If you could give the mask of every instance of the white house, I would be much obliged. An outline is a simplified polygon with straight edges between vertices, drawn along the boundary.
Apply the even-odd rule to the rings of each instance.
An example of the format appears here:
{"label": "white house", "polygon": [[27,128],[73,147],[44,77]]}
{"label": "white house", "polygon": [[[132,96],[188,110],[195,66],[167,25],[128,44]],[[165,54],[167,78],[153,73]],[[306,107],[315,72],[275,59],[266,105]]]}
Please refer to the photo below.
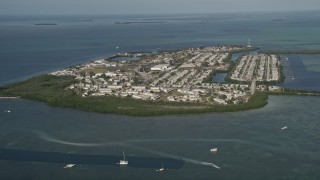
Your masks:
{"label": "white house", "polygon": [[151,71],[165,71],[169,69],[170,65],[168,64],[157,64],[159,65],[154,65],[156,66],[151,67]]}

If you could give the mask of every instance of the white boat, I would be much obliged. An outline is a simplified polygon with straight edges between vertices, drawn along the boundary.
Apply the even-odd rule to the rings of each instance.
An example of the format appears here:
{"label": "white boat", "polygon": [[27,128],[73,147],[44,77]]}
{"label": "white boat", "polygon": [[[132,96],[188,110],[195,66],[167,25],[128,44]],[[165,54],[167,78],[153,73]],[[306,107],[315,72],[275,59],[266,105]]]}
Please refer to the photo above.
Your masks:
{"label": "white boat", "polygon": [[77,164],[67,164],[67,165],[63,167],[65,168],[71,168],[75,166]]}
{"label": "white boat", "polygon": [[285,126],[281,128],[281,130],[285,130],[289,127]]}
{"label": "white boat", "polygon": [[209,152],[214,152],[212,153],[218,152],[218,148],[213,148],[209,150],[211,151]]}
{"label": "white boat", "polygon": [[119,164],[123,166],[124,166],[128,165],[128,161],[126,161],[125,157],[125,153],[123,152],[124,159],[122,160],[120,160]]}
{"label": "white boat", "polygon": [[4,111],[6,113],[10,113],[11,111],[9,107],[8,111],[6,108]]}
{"label": "white boat", "polygon": [[163,162],[162,165],[162,167],[161,168],[156,170],[157,172],[161,172],[165,170],[163,166]]}

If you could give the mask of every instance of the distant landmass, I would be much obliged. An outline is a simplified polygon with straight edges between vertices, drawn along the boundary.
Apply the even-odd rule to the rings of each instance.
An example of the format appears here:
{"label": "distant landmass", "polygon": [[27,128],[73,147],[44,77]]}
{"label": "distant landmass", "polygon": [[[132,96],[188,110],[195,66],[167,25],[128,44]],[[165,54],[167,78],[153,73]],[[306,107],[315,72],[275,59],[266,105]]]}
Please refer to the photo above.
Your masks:
{"label": "distant landmass", "polygon": [[166,23],[163,21],[124,21],[122,22],[114,22],[114,24],[153,24],[162,23]]}
{"label": "distant landmass", "polygon": [[55,26],[59,24],[54,23],[37,23],[34,25],[39,26]]}

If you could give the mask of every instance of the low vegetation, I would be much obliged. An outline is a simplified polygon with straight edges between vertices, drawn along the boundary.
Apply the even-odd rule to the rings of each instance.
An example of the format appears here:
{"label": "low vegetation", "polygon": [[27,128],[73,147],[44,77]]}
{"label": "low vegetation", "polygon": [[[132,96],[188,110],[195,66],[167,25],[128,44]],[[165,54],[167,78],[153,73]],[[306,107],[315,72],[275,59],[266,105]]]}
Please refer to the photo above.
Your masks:
{"label": "low vegetation", "polygon": [[149,101],[137,100],[129,97],[123,98],[111,96],[93,97],[80,97],[72,91],[65,88],[74,83],[74,77],[65,76],[41,75],[22,82],[9,85],[4,87],[0,87],[0,96],[18,96],[24,99],[34,100],[44,102],[52,106],[57,106],[80,109],[80,110],[93,111],[103,113],[121,114],[135,116],[156,116],[160,115],[200,113],[217,112],[229,112],[240,111],[258,108],[265,106],[267,103],[268,94],[265,92],[257,92],[249,99],[247,103],[236,105],[207,105],[198,103],[178,102]]}

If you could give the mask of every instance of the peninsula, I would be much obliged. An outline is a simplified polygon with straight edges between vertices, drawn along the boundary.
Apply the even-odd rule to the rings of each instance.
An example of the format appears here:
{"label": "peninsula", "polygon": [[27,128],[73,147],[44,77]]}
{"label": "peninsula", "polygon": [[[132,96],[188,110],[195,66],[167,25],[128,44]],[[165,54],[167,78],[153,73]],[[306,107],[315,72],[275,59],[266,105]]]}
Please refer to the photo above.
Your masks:
{"label": "peninsula", "polygon": [[[139,53],[135,52],[121,53],[105,59],[95,60],[89,63],[71,67],[45,75],[39,76],[25,81],[0,88],[0,96],[13,96],[45,102],[51,105],[75,108],[83,110],[110,113],[141,116],[154,115],[179,114],[213,112],[228,112],[245,110],[262,107],[267,103],[268,93],[293,93],[274,85],[284,80],[280,56],[272,54],[250,53],[245,53],[236,61],[231,60],[232,54],[239,52],[249,52],[257,49],[250,46],[222,46],[218,47],[202,47],[152,53]],[[224,83],[213,83],[213,77],[219,73],[228,73]]]}

